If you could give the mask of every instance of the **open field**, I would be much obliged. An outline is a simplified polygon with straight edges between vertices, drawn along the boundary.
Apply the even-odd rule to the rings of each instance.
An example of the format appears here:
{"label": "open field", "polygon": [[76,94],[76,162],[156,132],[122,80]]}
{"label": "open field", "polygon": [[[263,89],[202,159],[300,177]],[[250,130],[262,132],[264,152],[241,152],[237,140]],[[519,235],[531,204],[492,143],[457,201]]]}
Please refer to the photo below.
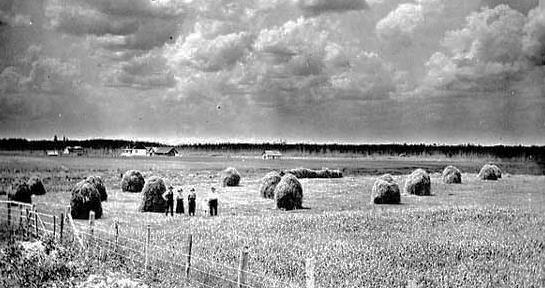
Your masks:
{"label": "open field", "polygon": [[[498,181],[478,181],[475,173],[483,163],[464,161],[453,162],[412,159],[287,159],[280,161],[266,161],[248,158],[220,158],[216,157],[124,159],[118,158],[58,158],[3,156],[0,160],[0,177],[7,182],[36,173],[42,175],[48,194],[33,198],[38,210],[59,213],[69,204],[69,190],[78,181],[92,174],[103,176],[108,189],[109,199],[103,203],[104,217],[96,222],[99,229],[110,230],[114,220],[118,220],[123,234],[142,240],[147,223],[153,227],[153,244],[182,251],[186,235],[192,232],[195,242],[195,255],[236,267],[240,248],[247,244],[250,248],[249,270],[290,283],[304,283],[304,259],[313,255],[317,260],[316,275],[318,287],[407,286],[409,281],[427,287],[461,286],[470,287],[544,287],[545,281],[545,176],[522,175],[533,163],[499,163],[506,174]],[[220,188],[219,218],[206,217],[202,211],[194,218],[183,216],[168,218],[161,214],[135,212],[140,199],[140,194],[121,193],[119,186],[120,174],[128,169],[140,169],[146,178],[152,175],[162,176],[167,183],[185,188],[195,187],[199,197],[205,197],[211,185],[219,186],[219,170],[232,165],[242,173],[241,187]],[[270,170],[300,167],[344,169],[346,177],[339,179],[301,179],[305,196],[303,204],[307,209],[291,212],[275,210],[273,201],[260,198],[258,192],[261,177]],[[370,192],[376,174],[390,172],[402,187],[406,173],[418,167],[432,172],[432,197],[402,196],[402,205],[370,205]],[[463,185],[446,185],[440,182],[439,172],[448,164],[454,164],[463,171]]]}

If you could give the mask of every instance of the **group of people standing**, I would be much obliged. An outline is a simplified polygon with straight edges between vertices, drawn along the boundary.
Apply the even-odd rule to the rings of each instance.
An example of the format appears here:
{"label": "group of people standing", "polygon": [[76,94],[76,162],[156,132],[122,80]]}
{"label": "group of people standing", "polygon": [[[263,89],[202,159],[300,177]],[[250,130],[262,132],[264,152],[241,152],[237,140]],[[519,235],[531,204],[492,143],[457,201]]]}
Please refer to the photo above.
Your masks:
{"label": "group of people standing", "polygon": [[[168,217],[169,211],[172,217],[174,214],[174,203],[176,203],[176,208],[175,210],[176,214],[185,214],[184,207],[183,194],[183,189],[179,188],[175,193],[173,190],[173,186],[169,186],[166,192],[162,196],[167,204],[165,211],[165,215]],[[217,216],[218,208],[218,199],[215,187],[211,187],[211,192],[209,193],[207,203],[210,216]],[[195,216],[196,204],[196,198],[197,198],[195,189],[191,188],[188,194],[188,216]]]}

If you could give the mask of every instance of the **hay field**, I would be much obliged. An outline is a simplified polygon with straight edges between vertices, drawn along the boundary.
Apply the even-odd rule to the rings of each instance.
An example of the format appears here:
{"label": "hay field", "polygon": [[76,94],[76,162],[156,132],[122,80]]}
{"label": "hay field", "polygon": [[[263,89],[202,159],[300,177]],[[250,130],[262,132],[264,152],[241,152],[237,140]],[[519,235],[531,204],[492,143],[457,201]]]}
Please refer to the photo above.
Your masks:
{"label": "hay field", "polygon": [[[97,223],[98,228],[109,229],[114,220],[119,220],[122,231],[140,239],[147,224],[152,224],[153,243],[180,250],[187,234],[192,233],[195,240],[195,255],[236,267],[240,247],[250,245],[249,270],[292,283],[304,283],[304,258],[311,256],[317,257],[316,280],[319,287],[405,287],[410,282],[423,287],[455,286],[460,287],[544,287],[545,283],[545,176],[513,175],[509,169],[500,181],[476,181],[476,172],[482,163],[453,163],[463,171],[463,185],[442,185],[439,172],[447,163],[432,161],[389,160],[383,161],[359,160],[295,160],[267,161],[252,159],[183,158],[173,159],[144,158],[140,159],[96,158],[50,158],[14,156],[2,156],[0,160],[1,179],[24,177],[37,173],[43,177],[48,194],[32,198],[40,211],[61,211],[69,202],[69,189],[76,182],[93,173],[104,178],[109,195],[108,201],[103,203],[104,215]],[[358,171],[390,172],[402,187],[409,167],[423,167],[431,171],[432,197],[402,196],[400,205],[371,206],[370,195],[375,176],[354,172],[341,179],[301,179],[304,191],[303,205],[309,209],[291,212],[278,211],[271,200],[259,198],[259,179],[272,169],[301,167],[313,168],[350,169]],[[121,192],[119,174],[128,169],[140,169],[146,178],[153,175],[163,177],[167,183],[185,188],[196,187],[198,197],[204,197],[212,184],[219,188],[220,171],[229,166],[236,167],[242,175],[241,187],[220,187],[219,217],[209,218],[199,211],[197,217],[182,216],[168,219],[165,215],[136,212],[141,195]]]}

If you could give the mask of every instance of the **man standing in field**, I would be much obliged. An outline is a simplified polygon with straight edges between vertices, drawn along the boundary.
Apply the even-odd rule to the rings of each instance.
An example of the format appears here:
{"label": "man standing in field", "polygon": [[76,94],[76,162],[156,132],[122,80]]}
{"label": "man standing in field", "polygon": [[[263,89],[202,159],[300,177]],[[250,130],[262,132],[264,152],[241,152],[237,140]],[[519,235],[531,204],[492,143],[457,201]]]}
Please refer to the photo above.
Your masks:
{"label": "man standing in field", "polygon": [[165,211],[165,215],[168,216],[168,215],[169,209],[172,217],[173,215],[173,206],[174,198],[173,187],[171,186],[169,186],[167,191],[162,195],[164,200],[167,202],[167,206]]}
{"label": "man standing in field", "polygon": [[188,212],[189,216],[195,216],[196,200],[196,196],[195,189],[193,188],[191,188],[189,193],[188,196]]}
{"label": "man standing in field", "polygon": [[217,216],[218,208],[218,196],[216,193],[216,189],[215,187],[211,187],[211,191],[208,197],[208,201],[209,215],[212,216]]}

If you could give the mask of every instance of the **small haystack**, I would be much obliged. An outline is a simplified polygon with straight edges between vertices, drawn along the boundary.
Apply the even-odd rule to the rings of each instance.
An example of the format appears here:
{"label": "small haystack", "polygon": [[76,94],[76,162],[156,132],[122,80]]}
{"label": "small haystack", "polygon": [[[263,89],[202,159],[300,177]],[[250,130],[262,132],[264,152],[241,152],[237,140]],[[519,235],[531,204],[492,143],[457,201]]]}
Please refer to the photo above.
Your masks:
{"label": "small haystack", "polygon": [[9,191],[8,195],[8,199],[12,201],[22,202],[27,203],[32,203],[32,194],[28,184],[22,181],[18,181],[12,185],[12,187],[11,191]]}
{"label": "small haystack", "polygon": [[327,168],[325,168],[321,170],[314,170],[306,168],[295,168],[293,169],[285,170],[281,173],[286,174],[291,174],[298,178],[298,179],[309,178],[342,178],[343,176],[342,172],[339,170],[331,170]]}
{"label": "small haystack", "polygon": [[142,190],[142,199],[140,205],[138,209],[139,212],[165,212],[166,202],[162,196],[166,191],[166,187],[162,178],[156,176],[152,176],[147,180],[143,189]]}
{"label": "small haystack", "polygon": [[224,187],[227,186],[238,186],[240,181],[241,177],[239,173],[235,168],[231,167],[229,167],[222,172],[222,182]]}
{"label": "small haystack", "polygon": [[107,193],[106,188],[102,179],[100,176],[92,175],[93,176],[88,176],[86,179],[86,181],[92,184],[96,188],[100,195],[101,199],[101,201],[107,201],[107,197],[108,197]]}
{"label": "small haystack", "polygon": [[145,180],[140,171],[134,170],[129,170],[124,174],[122,178],[121,185],[122,191],[127,192],[141,192],[145,184]]}
{"label": "small haystack", "polygon": [[91,210],[95,212],[95,218],[97,219],[101,218],[102,214],[102,206],[100,198],[100,194],[97,190],[94,185],[84,180],[77,183],[72,190],[71,195],[71,214],[74,219],[89,219],[89,213]]}
{"label": "small haystack", "polygon": [[501,170],[498,166],[489,164],[485,164],[481,169],[478,175],[478,178],[482,180],[496,180],[501,178]]}
{"label": "small haystack", "polygon": [[261,197],[272,199],[274,199],[274,191],[277,185],[280,181],[282,177],[281,177],[279,173],[275,171],[272,171],[265,175],[263,179],[262,178],[262,183],[260,189],[260,193]]}
{"label": "small haystack", "polygon": [[31,194],[36,195],[42,195],[46,194],[46,191],[44,186],[39,176],[32,176],[27,183],[31,192]]}
{"label": "small haystack", "polygon": [[457,168],[453,166],[449,165],[443,170],[442,175],[442,179],[444,183],[449,184],[459,184],[462,182],[462,178],[461,171]]}
{"label": "small haystack", "polygon": [[420,196],[427,196],[431,195],[431,182],[429,174],[425,170],[421,169],[417,169],[410,174],[407,179],[405,183],[405,193],[412,194]]}
{"label": "small haystack", "polygon": [[274,193],[274,200],[275,198],[277,208],[286,210],[301,209],[302,207],[303,196],[303,192],[302,185],[294,175],[290,174],[285,174],[275,188]]}
{"label": "small haystack", "polygon": [[385,174],[379,177],[378,177],[374,184],[372,188],[371,202],[375,204],[399,204],[401,196],[400,195],[400,190],[398,185],[390,174]]}

